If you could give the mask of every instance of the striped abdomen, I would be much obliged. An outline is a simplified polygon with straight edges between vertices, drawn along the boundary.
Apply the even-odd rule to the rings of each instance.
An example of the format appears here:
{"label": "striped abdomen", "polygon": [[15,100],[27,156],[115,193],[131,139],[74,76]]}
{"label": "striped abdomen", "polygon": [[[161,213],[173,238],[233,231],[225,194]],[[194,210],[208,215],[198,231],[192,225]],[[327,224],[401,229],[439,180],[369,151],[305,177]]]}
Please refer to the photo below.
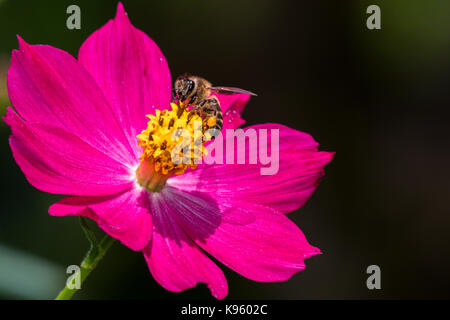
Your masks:
{"label": "striped abdomen", "polygon": [[219,101],[216,96],[212,96],[204,100],[199,103],[199,110],[202,118],[207,120],[207,124],[209,119],[215,118],[215,122],[211,127],[208,123],[208,129],[214,129],[218,131],[215,136],[222,130],[223,124],[223,117]]}

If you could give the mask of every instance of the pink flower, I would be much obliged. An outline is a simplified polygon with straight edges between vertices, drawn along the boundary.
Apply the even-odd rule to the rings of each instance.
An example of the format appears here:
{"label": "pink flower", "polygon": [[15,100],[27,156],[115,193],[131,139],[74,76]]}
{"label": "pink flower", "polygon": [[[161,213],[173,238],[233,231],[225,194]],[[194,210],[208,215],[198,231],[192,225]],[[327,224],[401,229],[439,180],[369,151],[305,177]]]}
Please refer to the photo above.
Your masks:
{"label": "pink flower", "polygon": [[[189,169],[183,168],[176,176],[169,160],[162,160],[160,168],[155,167],[158,147],[145,150],[154,157],[146,158],[142,145],[155,142],[149,135],[142,135],[138,143],[137,135],[156,124],[145,115],[174,116],[169,111],[159,112],[171,106],[171,79],[167,62],[157,45],[145,34],[132,26],[120,2],[116,17],[90,36],[82,46],[77,60],[64,51],[45,45],[29,45],[19,37],[19,49],[13,51],[8,77],[9,97],[15,109],[9,108],[4,119],[11,129],[10,145],[15,159],[28,180],[35,187],[49,193],[72,195],[49,207],[49,214],[56,216],[79,215],[91,218],[108,234],[133,250],[142,251],[154,278],[167,290],[178,291],[190,288],[201,282],[207,284],[213,296],[222,300],[227,294],[227,282],[221,269],[206,255],[205,251],[229,268],[250,279],[263,282],[284,281],[305,267],[303,260],[321,252],[308,243],[300,229],[284,215],[303,206],[317,186],[325,165],[331,160],[333,153],[317,151],[318,145],[310,135],[276,124],[263,124],[243,129],[279,129],[279,171],[273,175],[260,175],[261,164],[200,164]],[[240,115],[250,96],[241,94],[225,96],[218,94],[224,116],[224,129],[234,129],[244,123]],[[247,151],[238,145],[234,150],[235,154]]]}

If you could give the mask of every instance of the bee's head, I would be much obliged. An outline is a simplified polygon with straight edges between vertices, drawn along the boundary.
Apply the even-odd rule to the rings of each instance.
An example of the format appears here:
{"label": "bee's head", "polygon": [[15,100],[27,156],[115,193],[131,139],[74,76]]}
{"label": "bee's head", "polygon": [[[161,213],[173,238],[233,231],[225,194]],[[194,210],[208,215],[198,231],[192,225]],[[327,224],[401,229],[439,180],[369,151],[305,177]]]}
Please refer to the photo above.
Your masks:
{"label": "bee's head", "polygon": [[187,74],[183,74],[177,78],[174,84],[174,87],[172,91],[174,99],[183,102],[185,102],[193,92],[195,85],[195,81],[191,80],[189,75]]}

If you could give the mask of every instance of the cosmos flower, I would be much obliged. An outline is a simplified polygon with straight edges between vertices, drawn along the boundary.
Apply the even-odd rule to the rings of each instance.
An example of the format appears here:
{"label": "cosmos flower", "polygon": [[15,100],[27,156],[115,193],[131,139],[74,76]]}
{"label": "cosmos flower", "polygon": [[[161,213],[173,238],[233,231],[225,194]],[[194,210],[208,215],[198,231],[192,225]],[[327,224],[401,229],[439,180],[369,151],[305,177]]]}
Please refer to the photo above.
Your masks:
{"label": "cosmos flower", "polygon": [[[42,191],[70,196],[50,206],[49,213],[54,216],[84,216],[96,221],[105,232],[133,250],[142,252],[154,279],[169,291],[182,291],[200,283],[206,283],[214,297],[221,299],[227,295],[227,282],[221,269],[206,254],[211,255],[221,263],[247,278],[263,282],[285,281],[305,267],[304,260],[321,252],[309,244],[301,230],[284,215],[301,207],[314,191],[323,173],[323,168],[332,158],[332,153],[318,151],[318,145],[310,135],[276,124],[264,124],[248,127],[243,130],[277,129],[279,133],[279,168],[275,175],[261,175],[261,164],[175,164],[166,151],[173,147],[167,139],[176,126],[193,132],[187,120],[189,111],[171,103],[171,78],[167,62],[157,45],[144,33],[132,26],[120,2],[116,17],[91,35],[81,46],[77,60],[62,50],[46,45],[30,45],[19,37],[19,49],[13,51],[7,79],[9,96],[14,109],[9,107],[4,119],[11,129],[10,145],[15,160],[31,184]],[[245,123],[240,115],[250,96],[243,94],[227,95],[217,94],[224,114],[224,129],[235,129]],[[236,145],[234,154],[246,152],[249,147]]]}

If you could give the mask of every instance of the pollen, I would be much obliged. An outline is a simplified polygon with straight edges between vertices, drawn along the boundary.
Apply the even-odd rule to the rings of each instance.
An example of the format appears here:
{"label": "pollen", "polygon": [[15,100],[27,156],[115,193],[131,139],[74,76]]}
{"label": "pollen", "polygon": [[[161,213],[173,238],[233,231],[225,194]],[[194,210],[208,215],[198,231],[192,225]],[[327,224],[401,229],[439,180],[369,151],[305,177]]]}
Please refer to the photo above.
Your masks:
{"label": "pollen", "polygon": [[151,166],[151,170],[144,170],[147,174],[141,175],[138,168],[138,182],[147,186],[150,178],[148,174],[159,176],[163,180],[174,174],[183,174],[188,168],[195,169],[205,153],[206,149],[203,145],[204,141],[203,134],[203,122],[201,117],[197,113],[189,111],[184,105],[180,104],[171,103],[171,110],[156,110],[155,115],[147,115],[148,119],[147,128],[137,135],[138,140],[138,144],[143,150],[140,161],[145,163],[140,166],[141,169]]}
{"label": "pollen", "polygon": [[212,117],[206,120],[206,122],[207,126],[211,128],[216,124],[217,120],[217,118],[216,117]]}

